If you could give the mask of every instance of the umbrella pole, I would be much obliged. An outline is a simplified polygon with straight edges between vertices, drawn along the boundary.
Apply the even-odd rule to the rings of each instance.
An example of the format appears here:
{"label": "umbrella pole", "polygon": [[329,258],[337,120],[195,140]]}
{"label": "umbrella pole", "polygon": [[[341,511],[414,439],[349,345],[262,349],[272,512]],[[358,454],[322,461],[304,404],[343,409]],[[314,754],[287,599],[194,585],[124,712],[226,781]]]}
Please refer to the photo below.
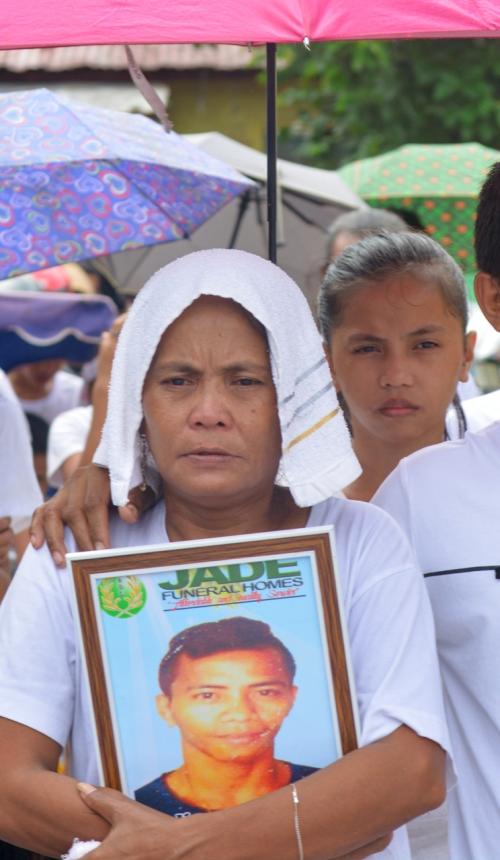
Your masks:
{"label": "umbrella pole", "polygon": [[235,245],[239,234],[242,222],[248,208],[250,200],[250,191],[246,191],[240,198],[237,218],[229,241],[228,248],[232,249]]}
{"label": "umbrella pole", "polygon": [[266,47],[266,72],[267,136],[267,209],[268,231],[268,256],[270,261],[277,263],[277,129],[276,106],[277,77],[276,70],[276,44],[270,42]]}

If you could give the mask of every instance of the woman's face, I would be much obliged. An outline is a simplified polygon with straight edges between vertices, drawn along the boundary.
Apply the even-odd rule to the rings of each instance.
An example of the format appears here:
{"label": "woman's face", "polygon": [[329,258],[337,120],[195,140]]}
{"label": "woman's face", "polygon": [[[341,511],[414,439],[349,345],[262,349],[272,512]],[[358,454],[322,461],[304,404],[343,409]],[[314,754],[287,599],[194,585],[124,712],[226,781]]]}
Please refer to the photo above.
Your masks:
{"label": "woman's face", "polygon": [[143,392],[145,430],[153,457],[164,482],[166,492],[202,505],[214,506],[215,497],[219,503],[239,503],[253,497],[257,499],[273,486],[281,452],[281,441],[274,385],[272,379],[266,340],[239,305],[229,300],[210,296],[201,296],[165,331],[147,375]]}
{"label": "woman's face", "polygon": [[354,291],[346,302],[338,325],[331,334],[330,357],[337,390],[341,392],[349,409],[354,438],[360,434],[393,443],[429,444],[428,439],[438,440],[442,438],[446,411],[453,398],[458,380],[465,381],[473,353],[474,335],[464,337],[460,320],[450,312],[438,287],[432,282],[409,275],[399,275],[378,284],[371,283]]}

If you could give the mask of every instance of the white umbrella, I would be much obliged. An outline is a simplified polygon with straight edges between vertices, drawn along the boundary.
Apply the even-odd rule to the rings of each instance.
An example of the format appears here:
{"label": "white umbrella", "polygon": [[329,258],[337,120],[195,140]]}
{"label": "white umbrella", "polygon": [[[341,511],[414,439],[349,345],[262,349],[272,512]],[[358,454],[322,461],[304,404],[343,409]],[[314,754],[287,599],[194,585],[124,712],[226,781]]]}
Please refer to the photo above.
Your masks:
{"label": "white umbrella", "polygon": [[[224,162],[259,183],[238,201],[233,201],[201,227],[190,240],[176,242],[174,246],[157,246],[146,252],[128,252],[110,257],[110,268],[121,289],[136,292],[156,269],[175,258],[197,249],[233,246],[267,257],[266,191],[265,186],[267,163],[266,155],[217,132],[201,134],[186,135],[187,139],[208,154]],[[303,289],[312,301],[318,288],[325,251],[327,226],[342,212],[367,206],[335,172],[311,167],[279,159],[278,170],[280,213],[278,236],[279,243],[278,262]]]}

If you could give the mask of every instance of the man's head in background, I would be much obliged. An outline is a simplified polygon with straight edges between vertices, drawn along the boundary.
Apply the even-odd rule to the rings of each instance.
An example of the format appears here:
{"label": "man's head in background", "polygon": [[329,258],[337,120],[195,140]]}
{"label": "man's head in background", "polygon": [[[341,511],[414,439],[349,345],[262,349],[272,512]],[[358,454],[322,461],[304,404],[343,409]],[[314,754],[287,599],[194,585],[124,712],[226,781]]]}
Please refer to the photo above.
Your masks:
{"label": "man's head in background", "polygon": [[367,208],[350,212],[340,216],[329,226],[326,247],[325,268],[350,245],[368,236],[377,234],[383,231],[390,232],[408,231],[409,226],[400,216],[388,210],[375,208]]}
{"label": "man's head in background", "polygon": [[500,162],[496,162],[491,169],[480,192],[475,225],[475,251],[478,271],[476,275],[474,287],[477,300],[485,316],[498,332],[500,329]]}

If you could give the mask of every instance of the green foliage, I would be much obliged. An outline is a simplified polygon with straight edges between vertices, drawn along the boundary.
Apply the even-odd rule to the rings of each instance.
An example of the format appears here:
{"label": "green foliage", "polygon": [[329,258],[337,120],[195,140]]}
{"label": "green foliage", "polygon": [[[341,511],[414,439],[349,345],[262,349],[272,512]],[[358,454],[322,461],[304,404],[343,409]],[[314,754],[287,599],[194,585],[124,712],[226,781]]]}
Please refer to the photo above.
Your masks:
{"label": "green foliage", "polygon": [[284,115],[294,117],[280,135],[280,155],[330,169],[353,160],[376,155],[407,143],[454,143],[474,141],[496,148],[500,145],[500,45],[496,39],[367,41],[312,44],[310,53],[302,45],[280,46],[279,96]]}

